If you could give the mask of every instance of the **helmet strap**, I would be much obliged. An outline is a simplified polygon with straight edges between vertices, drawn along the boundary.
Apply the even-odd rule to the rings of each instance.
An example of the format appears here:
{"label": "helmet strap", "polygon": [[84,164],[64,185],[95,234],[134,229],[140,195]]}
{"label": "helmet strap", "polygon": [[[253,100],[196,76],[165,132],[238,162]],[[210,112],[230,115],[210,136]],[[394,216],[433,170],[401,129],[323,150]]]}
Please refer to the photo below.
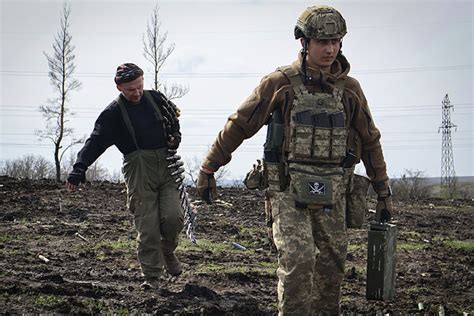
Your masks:
{"label": "helmet strap", "polygon": [[308,80],[312,80],[307,75],[306,56],[307,58],[308,51],[308,47],[310,39],[306,37],[304,37],[303,40],[303,47],[301,51],[302,55],[301,70],[303,74],[303,84],[306,85]]}

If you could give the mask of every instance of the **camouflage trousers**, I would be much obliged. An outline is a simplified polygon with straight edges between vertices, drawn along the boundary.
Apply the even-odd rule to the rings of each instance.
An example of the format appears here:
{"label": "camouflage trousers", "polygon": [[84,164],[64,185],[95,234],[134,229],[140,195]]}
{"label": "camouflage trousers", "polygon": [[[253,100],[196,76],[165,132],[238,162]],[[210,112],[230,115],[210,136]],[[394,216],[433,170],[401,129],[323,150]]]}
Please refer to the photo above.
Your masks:
{"label": "camouflage trousers", "polygon": [[134,216],[134,224],[137,231],[137,247],[138,257],[142,271],[145,277],[151,278],[160,277],[164,264],[163,251],[173,252],[178,245],[179,234],[183,227],[184,213],[180,201],[177,186],[170,174],[166,159],[168,151],[164,148],[155,150],[138,150],[124,156],[123,172],[127,188],[127,206]]}
{"label": "camouflage trousers", "polygon": [[316,208],[304,208],[296,207],[294,197],[287,192],[269,192],[272,211],[273,227],[273,237],[278,253],[278,307],[279,315],[339,315],[340,288],[344,275],[344,268],[347,249],[347,240],[345,218],[345,205],[346,205],[344,184],[341,180],[337,187],[336,199],[332,209],[324,211],[322,207]]}

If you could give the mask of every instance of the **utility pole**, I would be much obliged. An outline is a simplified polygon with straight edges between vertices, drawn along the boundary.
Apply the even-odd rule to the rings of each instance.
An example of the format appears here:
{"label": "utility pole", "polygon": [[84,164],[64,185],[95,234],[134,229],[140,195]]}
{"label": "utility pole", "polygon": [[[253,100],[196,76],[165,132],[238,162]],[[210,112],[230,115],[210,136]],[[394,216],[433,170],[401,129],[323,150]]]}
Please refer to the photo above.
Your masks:
{"label": "utility pole", "polygon": [[451,113],[451,109],[454,110],[454,106],[450,104],[449,98],[447,93],[442,102],[442,122],[437,133],[442,132],[442,145],[441,168],[441,189],[445,191],[448,198],[453,198],[455,192],[456,186],[456,179],[454,167],[454,163],[452,146],[451,131],[452,128],[457,128],[457,126],[452,123],[450,115]]}

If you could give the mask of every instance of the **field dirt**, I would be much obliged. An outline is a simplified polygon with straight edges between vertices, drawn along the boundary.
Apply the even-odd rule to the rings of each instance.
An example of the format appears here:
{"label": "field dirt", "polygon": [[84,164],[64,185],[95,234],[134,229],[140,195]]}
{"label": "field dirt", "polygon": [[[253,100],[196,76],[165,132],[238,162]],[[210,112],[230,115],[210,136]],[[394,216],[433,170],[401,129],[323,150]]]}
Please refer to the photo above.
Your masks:
{"label": "field dirt", "polygon": [[[179,315],[276,315],[277,257],[266,237],[263,193],[239,188],[225,188],[220,190],[220,199],[210,206],[194,201],[198,214],[196,231],[199,244],[192,245],[184,234],[177,252],[185,270],[178,279],[163,276],[162,288],[158,291],[143,291],[140,287],[142,280],[135,250],[136,242],[131,213],[126,209],[124,185],[105,182],[85,185],[75,192],[67,192],[64,187],[48,180],[31,181],[0,177],[0,311],[5,314],[36,313],[107,313],[114,314],[147,313]],[[438,315],[440,308],[447,315],[473,314],[473,241],[474,201],[460,201],[428,200],[410,204],[396,203],[398,234],[396,295],[393,302],[368,301],[365,297],[367,246],[367,229],[348,230],[350,243],[342,292],[341,308],[344,314],[383,315],[401,315],[412,314]],[[243,245],[247,250],[238,249],[233,243]],[[190,199],[195,201],[194,191],[190,189]],[[369,212],[366,221],[372,220],[373,214]],[[369,201],[369,207],[374,209],[374,201]]]}

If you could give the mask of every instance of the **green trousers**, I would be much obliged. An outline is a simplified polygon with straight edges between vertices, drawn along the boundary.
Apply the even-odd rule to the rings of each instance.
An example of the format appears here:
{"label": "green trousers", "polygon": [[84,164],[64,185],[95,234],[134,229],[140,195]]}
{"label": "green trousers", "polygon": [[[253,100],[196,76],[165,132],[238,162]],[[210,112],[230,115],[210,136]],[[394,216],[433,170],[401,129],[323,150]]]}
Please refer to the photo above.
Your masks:
{"label": "green trousers", "polygon": [[347,250],[347,241],[345,217],[345,185],[341,175],[333,184],[335,195],[334,203],[331,209],[300,207],[296,207],[294,198],[287,190],[283,192],[269,192],[272,209],[273,228],[273,237],[278,253],[278,307],[279,315],[339,315],[340,288],[344,275],[344,269]]}
{"label": "green trousers", "polygon": [[180,202],[178,186],[171,176],[166,159],[168,151],[164,148],[155,150],[138,150],[124,156],[123,172],[127,188],[127,206],[134,216],[134,222],[137,233],[137,249],[139,262],[144,276],[150,278],[155,278],[161,275],[164,264],[163,251],[173,252],[178,245],[179,234],[183,227],[184,212]]}

